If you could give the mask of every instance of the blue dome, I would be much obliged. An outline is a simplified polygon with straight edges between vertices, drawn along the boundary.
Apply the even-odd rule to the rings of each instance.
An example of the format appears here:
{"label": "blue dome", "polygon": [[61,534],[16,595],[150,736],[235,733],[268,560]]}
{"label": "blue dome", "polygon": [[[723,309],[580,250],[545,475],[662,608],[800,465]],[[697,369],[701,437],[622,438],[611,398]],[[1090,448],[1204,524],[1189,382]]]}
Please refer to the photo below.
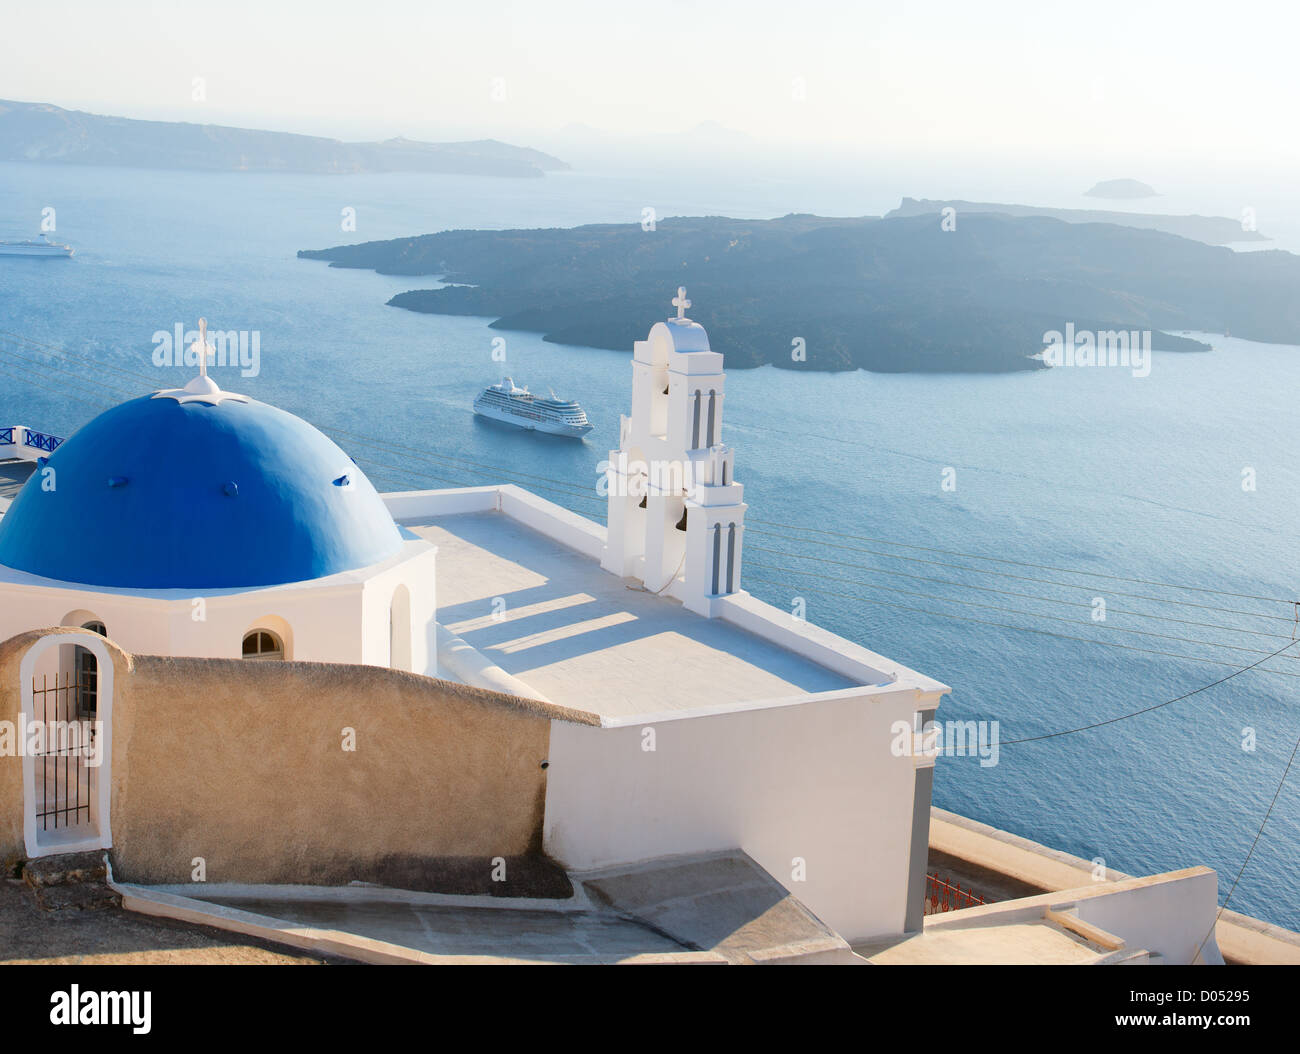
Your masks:
{"label": "blue dome", "polygon": [[36,575],[79,584],[144,589],[253,587],[308,580],[373,564],[396,554],[402,537],[377,492],[351,459],[321,432],[294,415],[250,399],[226,397],[214,403],[144,395],[105,412],[80,429],[49,457],[53,489],[45,489],[40,471],[31,477],[0,521],[0,564]]}

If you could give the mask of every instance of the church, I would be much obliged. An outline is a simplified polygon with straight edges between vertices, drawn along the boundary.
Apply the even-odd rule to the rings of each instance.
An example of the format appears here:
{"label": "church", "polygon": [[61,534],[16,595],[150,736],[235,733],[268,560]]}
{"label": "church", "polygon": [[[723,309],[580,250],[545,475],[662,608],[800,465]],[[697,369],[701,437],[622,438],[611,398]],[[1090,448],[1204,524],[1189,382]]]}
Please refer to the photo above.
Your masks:
{"label": "church", "polygon": [[308,423],[279,409],[218,388],[199,355],[199,374],[183,388],[142,395],[97,417],[38,463],[0,525],[0,593],[8,616],[0,616],[0,634],[45,625],[89,626],[132,651],[165,655],[251,657],[370,663],[432,674],[433,548],[397,526],[370,482],[345,453]]}
{"label": "church", "polygon": [[[64,442],[21,425],[0,428],[0,467],[12,485],[0,503],[0,728],[63,721],[91,726],[91,751],[19,746],[0,760],[0,861],[104,851],[126,906],[298,941],[322,896],[415,899],[465,912],[471,935],[481,899],[562,918],[586,952],[539,951],[525,959],[568,961],[869,962],[867,949],[939,962],[1004,931],[1007,954],[1059,961],[1222,961],[1194,930],[1213,915],[1216,876],[1203,868],[928,917],[933,753],[892,749],[900,722],[921,738],[948,686],[759,600],[742,588],[746,506],[735,448],[724,442],[725,372],[680,288],[670,315],[633,346],[630,408],[609,457],[607,526],[593,522],[513,484],[380,494],[344,450],[303,419],[215,384],[201,322],[196,376],[182,388],[144,393],[96,417]],[[402,953],[402,941],[330,932],[364,961],[442,961],[443,944]],[[516,941],[472,953],[509,958],[533,938],[523,922]],[[250,909],[282,896],[289,926]],[[1051,938],[1017,945],[1027,919]]]}

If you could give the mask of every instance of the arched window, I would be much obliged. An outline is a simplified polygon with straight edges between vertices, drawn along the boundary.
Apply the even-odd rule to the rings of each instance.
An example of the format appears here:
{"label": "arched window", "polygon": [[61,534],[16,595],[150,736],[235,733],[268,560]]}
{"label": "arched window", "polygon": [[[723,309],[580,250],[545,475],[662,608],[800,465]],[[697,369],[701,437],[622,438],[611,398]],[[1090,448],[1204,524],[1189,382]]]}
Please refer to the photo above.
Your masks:
{"label": "arched window", "polygon": [[282,660],[284,656],[283,644],[277,635],[265,629],[257,629],[249,632],[243,637],[242,654],[243,659],[260,660]]}

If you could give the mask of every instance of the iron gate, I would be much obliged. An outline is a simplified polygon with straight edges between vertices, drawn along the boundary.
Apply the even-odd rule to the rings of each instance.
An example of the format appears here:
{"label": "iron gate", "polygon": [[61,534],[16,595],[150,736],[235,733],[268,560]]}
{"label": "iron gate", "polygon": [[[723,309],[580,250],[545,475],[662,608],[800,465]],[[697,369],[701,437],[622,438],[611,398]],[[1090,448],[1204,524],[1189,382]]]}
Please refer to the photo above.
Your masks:
{"label": "iron gate", "polygon": [[42,831],[57,830],[92,823],[92,805],[93,775],[88,764],[95,751],[95,686],[86,684],[72,674],[56,675],[51,685],[47,674],[42,676],[39,688],[33,676],[33,717],[42,724],[43,733],[39,750],[34,751],[35,773],[37,785],[36,819]]}

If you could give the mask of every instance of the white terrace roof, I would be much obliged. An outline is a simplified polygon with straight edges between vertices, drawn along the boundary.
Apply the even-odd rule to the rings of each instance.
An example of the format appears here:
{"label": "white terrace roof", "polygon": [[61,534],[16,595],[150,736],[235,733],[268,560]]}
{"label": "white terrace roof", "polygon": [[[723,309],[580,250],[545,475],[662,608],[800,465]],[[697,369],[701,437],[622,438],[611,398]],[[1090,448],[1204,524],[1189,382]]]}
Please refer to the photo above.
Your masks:
{"label": "white terrace roof", "polygon": [[[686,610],[679,602],[649,593],[602,569],[593,555],[557,541],[567,528],[586,533],[584,549],[598,549],[604,529],[517,488],[503,487],[500,495],[528,507],[518,510],[450,512],[445,515],[410,515],[433,499],[458,492],[429,492],[384,496],[401,524],[437,546],[437,621],[492,663],[554,703],[598,714],[606,724],[637,718],[801,701],[819,693],[860,692],[946,692],[944,686],[812,626],[806,632],[810,645],[791,633],[792,646],[805,651],[802,655],[722,618],[708,619]],[[790,621],[789,616],[745,597],[757,620]],[[846,658],[837,669],[805,655],[835,653],[841,648]],[[458,493],[482,497],[487,490],[500,508],[496,487]],[[562,520],[554,531],[535,512]],[[524,524],[522,518],[539,524],[545,531]]]}
{"label": "white terrace roof", "polygon": [[15,459],[0,460],[0,514],[2,514],[36,468],[35,462]]}

